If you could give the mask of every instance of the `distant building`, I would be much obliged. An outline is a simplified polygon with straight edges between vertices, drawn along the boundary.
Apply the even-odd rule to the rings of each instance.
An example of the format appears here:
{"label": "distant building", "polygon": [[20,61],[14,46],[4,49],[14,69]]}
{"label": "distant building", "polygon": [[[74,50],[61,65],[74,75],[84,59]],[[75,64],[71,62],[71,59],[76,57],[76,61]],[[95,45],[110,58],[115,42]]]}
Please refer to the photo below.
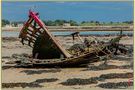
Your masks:
{"label": "distant building", "polygon": [[71,26],[70,23],[64,23],[63,26]]}
{"label": "distant building", "polygon": [[17,27],[23,27],[23,23],[19,24],[18,23]]}
{"label": "distant building", "polygon": [[12,25],[8,24],[3,27],[12,27]]}

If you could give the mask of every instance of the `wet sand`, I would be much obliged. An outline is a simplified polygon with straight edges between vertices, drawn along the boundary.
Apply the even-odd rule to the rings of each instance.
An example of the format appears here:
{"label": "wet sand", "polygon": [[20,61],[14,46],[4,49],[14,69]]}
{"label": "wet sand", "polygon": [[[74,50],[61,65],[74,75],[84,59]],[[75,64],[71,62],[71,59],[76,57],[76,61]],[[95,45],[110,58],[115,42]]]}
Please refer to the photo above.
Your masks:
{"label": "wet sand", "polygon": [[[133,68],[132,64],[133,60],[133,57],[129,57],[128,55],[124,55],[124,59],[123,60],[123,56],[118,56],[115,58],[111,58],[108,62],[108,66],[103,66],[103,61],[96,62],[88,64],[88,65],[83,67],[65,68],[55,67],[57,68],[16,68],[14,64],[8,64],[5,62],[11,61],[16,59],[14,57],[13,59],[13,54],[17,54],[20,55],[24,53],[30,55],[32,54],[32,48],[29,47],[24,45],[24,46],[20,43],[19,39],[9,37],[11,38],[3,38],[2,43],[2,67],[6,67],[2,69],[2,81],[4,90],[13,90],[17,89],[18,90],[22,88],[20,87],[25,87],[26,89],[31,88],[37,89],[40,88],[40,90],[44,89],[48,90],[53,89],[81,89],[87,89],[85,90],[92,89],[97,90],[102,89],[100,90],[106,89],[110,89],[108,88],[104,87],[99,87],[100,84],[108,83],[117,83],[124,82],[128,83],[129,79],[133,78]],[[65,48],[71,47],[72,43],[72,38],[70,37],[63,38],[62,36],[57,37]],[[133,43],[133,37],[131,37],[125,36],[127,37],[123,37],[120,43],[125,44],[132,45]],[[96,37],[100,40],[109,40],[114,36],[109,36],[111,37]],[[133,89],[133,87],[126,86],[128,87],[126,88],[122,88],[125,89]],[[117,74],[121,76],[124,76],[122,77],[117,77]],[[120,88],[115,88],[113,86],[112,89],[118,89]],[[37,85],[37,87],[36,88],[32,85]],[[111,74],[110,76],[106,76],[106,75]],[[109,77],[111,76],[115,75],[114,76],[116,77]],[[103,78],[99,79],[102,75]],[[13,88],[13,84],[14,85],[15,88]],[[97,67],[101,67],[102,68],[97,68]],[[106,77],[104,77],[105,74]],[[65,83],[67,84],[62,84]]]}

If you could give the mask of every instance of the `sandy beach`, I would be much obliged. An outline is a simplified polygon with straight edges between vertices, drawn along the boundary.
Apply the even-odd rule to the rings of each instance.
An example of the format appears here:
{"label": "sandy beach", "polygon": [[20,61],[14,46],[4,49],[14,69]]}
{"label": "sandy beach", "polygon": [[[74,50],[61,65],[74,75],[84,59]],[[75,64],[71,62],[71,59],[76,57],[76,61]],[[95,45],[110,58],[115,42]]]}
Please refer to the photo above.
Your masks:
{"label": "sandy beach", "polygon": [[43,0],[30,2],[26,0],[18,1],[20,0],[3,0],[1,4],[2,9],[1,26],[2,26],[1,31],[1,60],[2,64],[1,76],[2,74],[1,86],[2,90],[77,90],[130,90],[134,90],[134,24],[134,17],[133,13],[134,9],[132,0],[111,1],[107,0],[103,2],[102,0],[84,1],[77,0],[73,1],[69,0],[64,1],[52,0],[48,0],[47,2]]}
{"label": "sandy beach", "polygon": [[[9,63],[7,62],[11,61],[15,61],[14,55],[20,55],[24,54],[31,55],[32,53],[32,48],[29,47],[21,44],[19,39],[16,37],[3,37],[2,40],[2,84],[3,90],[18,90],[22,88],[27,88],[25,89],[31,88],[40,89],[40,90],[44,89],[48,90],[49,89],[81,89],[79,90],[84,89],[88,90],[91,89],[95,90],[112,89],[116,89],[116,90],[121,88],[125,90],[128,89],[133,89],[132,84],[133,86],[133,82],[131,82],[131,86],[127,84],[129,81],[133,79],[133,64],[132,66],[133,61],[133,57],[129,55],[118,55],[108,60],[106,66],[103,65],[104,61],[100,61],[92,63],[90,63],[86,66],[82,67],[66,68],[55,67],[57,68],[19,68],[15,67],[15,64]],[[71,37],[67,37],[60,36],[56,37],[62,44],[65,48],[69,48],[69,47],[74,44],[71,42],[73,42]],[[133,45],[133,37],[124,36],[120,42],[121,44],[132,45]],[[106,37],[104,36],[100,37],[100,36],[96,39],[103,40],[109,40],[113,37],[116,37],[114,36]],[[87,38],[91,38],[91,36],[87,36]]]}

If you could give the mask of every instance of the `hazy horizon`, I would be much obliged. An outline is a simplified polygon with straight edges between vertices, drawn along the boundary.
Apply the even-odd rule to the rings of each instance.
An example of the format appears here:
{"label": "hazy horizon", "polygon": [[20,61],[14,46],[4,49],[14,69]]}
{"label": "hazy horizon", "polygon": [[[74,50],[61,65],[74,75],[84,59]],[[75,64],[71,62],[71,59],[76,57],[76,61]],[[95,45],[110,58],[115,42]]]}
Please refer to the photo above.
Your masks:
{"label": "hazy horizon", "polygon": [[35,1],[37,2],[4,2],[3,0],[2,5],[2,19],[5,19],[11,21],[24,21],[28,19],[28,13],[29,9],[33,9],[34,6],[34,11],[39,12],[40,14],[40,18],[43,20],[51,20],[53,21],[58,19],[63,20],[73,20],[78,22],[87,21],[92,21],[108,22],[113,21],[111,22],[116,22],[129,21],[133,20],[133,1],[121,2],[41,2]]}

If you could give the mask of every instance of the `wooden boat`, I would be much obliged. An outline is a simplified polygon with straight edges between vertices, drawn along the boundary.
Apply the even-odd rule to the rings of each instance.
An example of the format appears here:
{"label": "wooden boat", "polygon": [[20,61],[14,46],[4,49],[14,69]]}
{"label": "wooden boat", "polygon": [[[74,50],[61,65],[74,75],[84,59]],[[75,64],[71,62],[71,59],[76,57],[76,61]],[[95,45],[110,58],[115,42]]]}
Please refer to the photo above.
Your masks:
{"label": "wooden boat", "polygon": [[[82,52],[79,48],[78,51],[73,50],[69,49],[65,49],[56,39],[49,31],[47,27],[39,18],[39,17],[38,13],[31,11],[29,11],[29,18],[25,24],[20,32],[19,38],[21,38],[21,40],[22,44],[26,44],[33,48],[33,58],[28,60],[29,63],[26,64],[37,65],[41,65],[41,64],[45,66],[74,66],[84,64],[91,62],[95,60],[94,58],[98,58],[101,56],[102,56],[106,55],[107,57],[111,54],[112,54],[110,49],[108,47],[112,45],[112,43],[103,43],[97,44],[97,45],[93,47],[89,46],[85,46]],[[115,43],[119,41],[121,37],[117,37],[117,38],[112,42]],[[28,41],[27,42],[27,43],[24,42]],[[78,33],[77,34],[78,36]],[[73,52],[75,53],[72,53]]]}

